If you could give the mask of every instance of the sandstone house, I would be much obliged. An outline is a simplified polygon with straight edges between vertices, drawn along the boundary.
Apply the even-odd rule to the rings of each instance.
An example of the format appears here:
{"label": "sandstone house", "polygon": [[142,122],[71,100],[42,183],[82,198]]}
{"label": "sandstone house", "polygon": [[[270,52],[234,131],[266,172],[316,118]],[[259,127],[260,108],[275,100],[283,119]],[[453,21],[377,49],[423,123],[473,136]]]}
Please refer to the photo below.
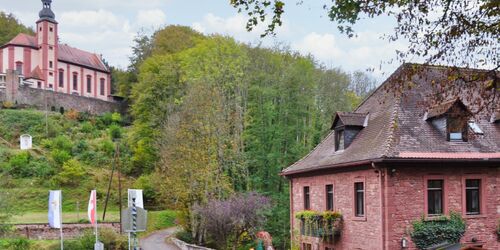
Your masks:
{"label": "sandstone house", "polygon": [[[405,64],[395,72],[353,112],[337,112],[334,117],[330,133],[315,149],[302,159],[285,169],[282,173],[290,182],[292,238],[305,250],[356,249],[417,249],[410,236],[413,221],[423,218],[430,221],[437,217],[455,212],[464,218],[466,225],[465,233],[461,239],[461,244],[489,249],[500,249],[500,243],[497,238],[500,214],[500,102],[498,94],[491,86],[493,72],[432,66]],[[311,232],[306,226],[307,221],[296,215],[309,211],[328,211],[338,211],[342,219],[336,231]]]}

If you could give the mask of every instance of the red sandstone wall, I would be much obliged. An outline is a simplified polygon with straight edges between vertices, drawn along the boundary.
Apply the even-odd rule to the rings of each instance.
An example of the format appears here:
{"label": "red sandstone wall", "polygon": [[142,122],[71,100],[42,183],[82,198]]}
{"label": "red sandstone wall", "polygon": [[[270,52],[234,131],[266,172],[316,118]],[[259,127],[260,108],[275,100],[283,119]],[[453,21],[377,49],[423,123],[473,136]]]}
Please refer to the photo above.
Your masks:
{"label": "red sandstone wall", "polygon": [[[292,179],[292,223],[293,227],[292,232],[301,242],[308,242],[312,244],[313,249],[324,250],[326,245],[320,242],[318,238],[308,237],[299,237],[300,231],[299,221],[294,218],[295,212],[303,210],[303,186],[310,186],[310,202],[312,210],[324,211],[326,207],[325,185],[329,184],[333,184],[334,188],[334,206],[335,210],[341,211],[344,219],[344,226],[340,237],[334,245],[335,249],[368,249],[366,250],[380,249],[382,245],[382,231],[380,201],[380,190],[378,174],[372,169],[368,169],[352,172],[348,172],[316,176],[312,177],[297,177]],[[365,209],[366,218],[361,220],[354,216],[353,200],[354,192],[354,183],[357,178],[365,178],[365,200],[366,204]]]}
{"label": "red sandstone wall", "polygon": [[[424,192],[424,176],[431,174],[441,174],[446,176],[447,195],[448,210],[463,213],[462,199],[463,191],[462,178],[467,175],[481,173],[485,176],[484,190],[485,200],[485,213],[479,217],[473,218],[466,218],[467,227],[466,233],[462,239],[462,243],[470,243],[473,237],[487,249],[500,249],[500,245],[497,239],[496,230],[500,216],[500,191],[498,186],[500,183],[500,168],[496,167],[492,168],[472,166],[471,167],[445,166],[431,166],[427,167],[405,167],[397,168],[392,177],[389,175],[387,179],[390,186],[387,190],[390,203],[388,204],[389,224],[389,249],[400,249],[401,239],[404,235],[410,240],[408,233],[411,229],[411,221],[421,218],[425,211]],[[408,249],[416,249],[411,241],[411,247]]]}

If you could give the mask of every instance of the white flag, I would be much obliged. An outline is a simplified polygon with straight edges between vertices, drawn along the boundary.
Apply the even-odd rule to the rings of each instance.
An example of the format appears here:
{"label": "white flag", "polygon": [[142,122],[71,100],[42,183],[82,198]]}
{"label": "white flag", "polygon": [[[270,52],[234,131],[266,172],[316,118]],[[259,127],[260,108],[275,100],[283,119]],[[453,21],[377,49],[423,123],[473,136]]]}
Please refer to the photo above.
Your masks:
{"label": "white flag", "polygon": [[61,205],[62,199],[61,190],[51,190],[49,194],[48,216],[48,220],[50,227],[55,228],[61,228],[62,221],[61,214]]}
{"label": "white flag", "polygon": [[96,208],[96,190],[92,190],[90,196],[88,207],[88,217],[91,224],[94,225],[96,222]]}

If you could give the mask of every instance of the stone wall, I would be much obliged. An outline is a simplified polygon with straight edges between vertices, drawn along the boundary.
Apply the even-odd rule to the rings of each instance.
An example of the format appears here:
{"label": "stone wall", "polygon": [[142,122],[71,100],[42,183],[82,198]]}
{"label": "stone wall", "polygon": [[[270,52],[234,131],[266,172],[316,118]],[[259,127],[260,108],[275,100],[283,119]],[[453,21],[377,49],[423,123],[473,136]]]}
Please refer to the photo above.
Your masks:
{"label": "stone wall", "polygon": [[[367,166],[364,170],[359,170],[351,172],[341,172],[316,176],[296,177],[291,180],[291,205],[292,213],[291,217],[293,238],[302,246],[303,243],[310,244],[313,250],[323,250],[327,247],[333,249],[366,249],[368,250],[381,249],[382,243],[382,230],[379,175]],[[344,222],[340,235],[332,244],[322,241],[319,237],[300,236],[300,221],[295,218],[295,213],[304,209],[304,205],[303,186],[309,186],[310,191],[310,206],[311,210],[320,211],[326,211],[326,185],[333,185],[334,195],[334,210],[342,212]],[[365,190],[365,217],[356,217],[354,214],[354,183],[360,181],[364,182]]]}
{"label": "stone wall", "polygon": [[107,101],[99,99],[53,91],[34,88],[24,85],[19,85],[19,78],[14,71],[9,71],[6,75],[6,82],[4,85],[5,89],[0,90],[0,102],[10,102],[15,105],[21,107],[31,107],[42,110],[57,111],[55,112],[67,111],[72,109],[81,112],[88,112],[92,114],[101,114],[107,112],[118,112],[123,114],[126,113],[127,105],[125,102],[112,100]]}
{"label": "stone wall", "polygon": [[[408,166],[393,166],[394,172],[387,179],[388,186],[387,191],[388,201],[387,208],[390,220],[388,226],[388,249],[400,249],[402,236],[410,240],[410,249],[416,249],[408,234],[412,227],[412,221],[419,219],[426,213],[425,204],[425,178],[435,178],[444,179],[444,209],[446,214],[452,211],[461,213],[466,222],[466,231],[461,240],[462,244],[473,245],[481,245],[486,249],[500,249],[500,243],[497,239],[496,230],[500,216],[500,166],[483,167],[472,165],[468,166],[449,164],[436,164],[427,166],[418,165]],[[464,181],[467,178],[475,179],[480,178],[482,182],[481,195],[483,199],[479,215],[466,215],[464,210],[465,194]]]}
{"label": "stone wall", "polygon": [[[401,249],[401,242],[404,237],[409,241],[409,247],[404,250],[417,250],[416,246],[411,240],[410,234],[413,229],[412,222],[426,216],[426,195],[425,183],[428,178],[444,179],[444,210],[447,215],[452,211],[462,214],[466,222],[466,233],[461,239],[462,244],[470,246],[481,246],[486,249],[500,249],[500,242],[497,236],[496,230],[499,224],[500,212],[500,166],[492,164],[482,166],[469,164],[465,162],[455,163],[443,163],[427,164],[408,163],[404,165],[389,165],[378,170],[373,169],[360,170],[362,169],[324,173],[313,176],[303,176],[291,178],[291,217],[293,237],[297,242],[311,244],[312,250],[323,250],[327,247],[335,249],[364,249],[368,250],[383,249]],[[327,244],[316,237],[300,236],[300,221],[294,218],[296,212],[304,209],[303,186],[310,186],[310,205],[312,210],[321,211],[326,210],[326,190],[325,185],[333,184],[334,190],[334,209],[340,211],[343,215],[344,224],[339,239],[333,244]],[[481,200],[480,215],[465,215],[465,179],[481,179],[482,186],[480,190]],[[365,218],[354,217],[354,182],[365,180]]]}
{"label": "stone wall", "polygon": [[21,86],[18,90],[14,103],[18,105],[24,105],[34,107],[43,110],[47,107],[50,110],[60,112],[61,108],[66,111],[73,109],[82,112],[88,112],[92,114],[101,114],[107,112],[117,112],[124,113],[126,108],[123,103],[111,101],[106,101],[98,99],[52,91],[48,90],[37,89],[25,86]]}
{"label": "stone wall", "polygon": [[[18,224],[14,226],[14,231],[16,235],[28,238],[28,239],[45,240],[51,240],[60,239],[60,230],[58,229],[50,228],[48,224]],[[83,234],[87,230],[94,230],[94,226],[88,223],[83,224],[71,223],[64,223],[63,226],[63,237],[66,239],[72,239],[77,237]],[[99,228],[112,228],[118,233],[120,229],[120,223],[98,223]]]}

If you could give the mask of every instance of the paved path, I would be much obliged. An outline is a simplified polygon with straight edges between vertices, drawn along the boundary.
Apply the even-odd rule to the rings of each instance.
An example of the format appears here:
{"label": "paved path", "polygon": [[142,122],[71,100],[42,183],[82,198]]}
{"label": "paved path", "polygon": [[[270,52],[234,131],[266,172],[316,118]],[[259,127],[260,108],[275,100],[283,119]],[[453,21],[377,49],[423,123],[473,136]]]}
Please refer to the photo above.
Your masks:
{"label": "paved path", "polygon": [[140,247],[144,250],[180,250],[177,246],[171,243],[167,243],[166,244],[165,239],[170,236],[175,232],[177,228],[174,227],[162,230],[161,230],[151,234],[144,238],[140,239]]}

